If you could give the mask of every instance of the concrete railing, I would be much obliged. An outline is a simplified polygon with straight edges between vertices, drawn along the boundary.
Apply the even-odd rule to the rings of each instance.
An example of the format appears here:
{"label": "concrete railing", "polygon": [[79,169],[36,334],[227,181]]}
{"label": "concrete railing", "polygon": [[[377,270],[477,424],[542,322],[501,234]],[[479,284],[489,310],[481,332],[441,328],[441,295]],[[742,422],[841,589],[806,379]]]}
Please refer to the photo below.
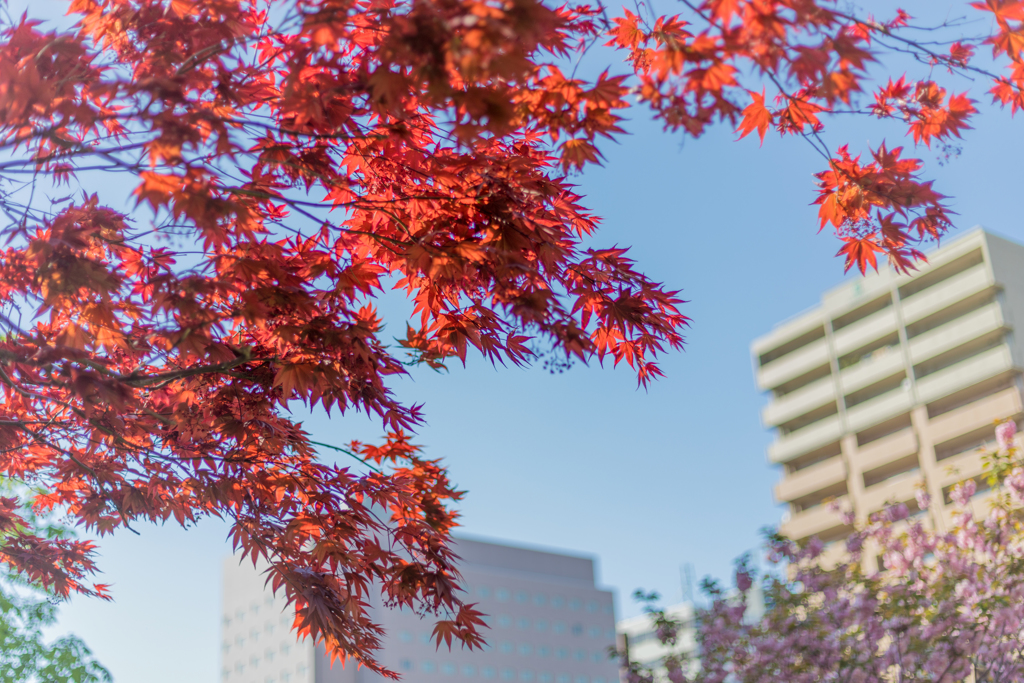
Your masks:
{"label": "concrete railing", "polygon": [[853,458],[858,468],[862,471],[868,471],[878,466],[915,453],[918,449],[918,440],[913,428],[908,427],[900,431],[872,442],[862,447],[858,448]]}
{"label": "concrete railing", "polygon": [[793,501],[846,480],[846,468],[842,456],[836,456],[827,460],[808,467],[786,476],[776,484],[774,491],[776,500],[781,503]]}
{"label": "concrete railing", "polygon": [[[795,540],[801,540],[844,525],[839,512],[832,512],[829,505],[820,505],[793,515],[779,526],[782,534]],[[850,505],[848,496],[841,496],[836,499],[841,509],[848,509]]]}
{"label": "concrete railing", "polygon": [[838,441],[841,435],[841,429],[838,415],[833,415],[787,435],[780,437],[768,447],[768,457],[773,462],[779,463],[786,462],[815,449],[831,442]]}
{"label": "concrete railing", "polygon": [[909,324],[949,306],[954,302],[964,299],[992,286],[994,282],[986,264],[979,264],[944,281],[908,297],[902,301],[902,308],[904,323]]}
{"label": "concrete railing", "polygon": [[757,382],[761,390],[771,390],[786,382],[810,371],[828,364],[829,358],[826,340],[822,338],[771,362],[759,368],[757,374]]}
{"label": "concrete railing", "polygon": [[904,359],[901,350],[897,347],[890,349],[882,355],[874,358],[864,360],[857,364],[844,369],[840,372],[840,383],[844,394],[848,394],[894,374],[904,368]]}
{"label": "concrete railing", "polygon": [[911,340],[909,347],[912,362],[916,364],[989,333],[1005,327],[1005,323],[1000,305],[994,301],[983,307],[936,328]]}
{"label": "concrete railing", "polygon": [[781,397],[773,400],[762,410],[762,422],[767,427],[772,427],[792,420],[836,400],[834,385],[831,374]]}
{"label": "concrete railing", "polygon": [[857,405],[847,410],[847,419],[848,429],[853,432],[858,432],[909,410],[911,406],[911,399],[910,392],[902,386],[891,391]]}
{"label": "concrete railing", "polygon": [[917,382],[918,397],[921,402],[928,403],[987,379],[994,377],[1013,368],[1012,356],[1009,347],[1003,344],[927,376]]}
{"label": "concrete railing", "polygon": [[834,339],[837,356],[841,357],[845,354],[864,346],[869,343],[896,331],[896,318],[894,310],[891,306],[866,317],[854,323],[835,332]]}

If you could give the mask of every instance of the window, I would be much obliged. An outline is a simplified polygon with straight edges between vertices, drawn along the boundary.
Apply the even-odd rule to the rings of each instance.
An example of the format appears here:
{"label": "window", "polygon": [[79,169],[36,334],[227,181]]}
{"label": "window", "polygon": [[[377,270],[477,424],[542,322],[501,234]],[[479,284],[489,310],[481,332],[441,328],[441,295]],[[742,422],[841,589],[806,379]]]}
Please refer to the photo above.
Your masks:
{"label": "window", "polygon": [[613,613],[613,606],[610,604],[608,604],[604,606],[602,610],[604,614],[608,615],[612,615]]}
{"label": "window", "polygon": [[588,632],[590,637],[595,638],[601,638],[601,631],[600,627],[594,626],[589,628]]}
{"label": "window", "polygon": [[537,620],[535,623],[535,627],[538,631],[542,632],[546,631],[548,624],[546,620]]}
{"label": "window", "polygon": [[465,677],[474,677],[476,674],[476,667],[472,665],[464,665],[462,668],[462,675]]}
{"label": "window", "polygon": [[457,668],[454,664],[448,663],[444,663],[441,668],[442,673],[446,675],[455,675],[457,672]]}
{"label": "window", "polygon": [[496,589],[495,595],[498,601],[505,602],[509,600],[510,595],[508,590],[503,588]]}
{"label": "window", "polygon": [[510,654],[514,652],[514,645],[510,642],[505,641],[500,644],[500,649],[502,653]]}
{"label": "window", "polygon": [[601,652],[599,651],[595,651],[592,656],[592,660],[596,663],[603,661],[604,657],[603,657]]}
{"label": "window", "polygon": [[523,591],[517,591],[515,594],[515,600],[517,603],[524,604],[529,601],[529,597],[527,593]]}
{"label": "window", "polygon": [[230,676],[231,671],[227,668],[222,669],[222,679],[224,680],[228,680]]}
{"label": "window", "polygon": [[284,671],[282,671],[280,675],[280,680],[281,678],[282,683],[288,683],[288,681],[290,681],[291,676],[290,672]]}
{"label": "window", "polygon": [[564,606],[565,602],[564,598],[560,596],[556,596],[551,599],[551,606],[554,608],[560,608]]}
{"label": "window", "polygon": [[514,680],[515,676],[515,670],[508,668],[504,668],[501,672],[501,676],[502,680],[509,681]]}
{"label": "window", "polygon": [[302,663],[301,663],[297,665],[296,670],[299,675],[302,675],[306,673],[307,668],[306,664]]}
{"label": "window", "polygon": [[530,627],[530,619],[520,618],[517,622],[518,628],[522,630],[528,630]]}
{"label": "window", "polygon": [[481,586],[478,590],[478,594],[481,598],[488,599],[491,597],[491,589],[485,586]]}
{"label": "window", "polygon": [[222,651],[226,654],[230,649],[230,644],[228,641],[224,641],[222,645]]}
{"label": "window", "polygon": [[498,618],[498,625],[502,627],[509,627],[512,623],[512,619],[507,615],[501,614]]}
{"label": "window", "polygon": [[265,625],[265,631],[268,635],[272,635],[274,631],[274,627],[273,623],[269,622]]}
{"label": "window", "polygon": [[583,650],[577,650],[575,653],[575,660],[580,662],[585,661],[586,657],[586,652]]}
{"label": "window", "polygon": [[579,610],[581,606],[581,601],[578,599],[572,598],[574,599],[570,599],[568,605],[570,610],[575,611]]}
{"label": "window", "polygon": [[225,614],[223,618],[223,624],[225,628],[230,627],[232,622],[232,620],[230,616],[226,614]]}
{"label": "window", "polygon": [[546,672],[541,672],[538,677],[538,683],[552,683],[554,677],[550,673]]}
{"label": "window", "polygon": [[610,628],[606,630],[606,638],[610,640],[614,640],[616,636],[616,634],[615,630]]}
{"label": "window", "polygon": [[557,658],[562,659],[566,659],[568,656],[568,650],[565,648],[558,648],[556,652]]}
{"label": "window", "polygon": [[435,671],[435,667],[434,662],[426,661],[421,664],[421,668],[423,672],[428,673],[432,673]]}
{"label": "window", "polygon": [[525,656],[529,656],[532,652],[532,648],[530,644],[526,643],[521,643],[518,647],[518,651],[520,655]]}
{"label": "window", "polygon": [[289,654],[291,647],[292,646],[286,643],[282,643],[280,647],[280,650],[282,654],[287,655]]}
{"label": "window", "polygon": [[544,606],[547,602],[545,594],[536,594],[533,598],[533,603],[538,606]]}
{"label": "window", "polygon": [[413,666],[411,660],[407,659],[402,659],[400,662],[400,668],[404,671],[409,672],[413,670]]}
{"label": "window", "polygon": [[580,675],[575,677],[575,683],[588,683],[588,679],[586,676]]}
{"label": "window", "polygon": [[235,617],[240,621],[244,619],[245,613],[241,608],[237,608],[235,612]]}
{"label": "window", "polygon": [[566,625],[564,622],[556,621],[553,625],[553,631],[557,634],[561,634],[566,632]]}
{"label": "window", "polygon": [[557,680],[558,683],[571,683],[571,677],[567,674],[559,674]]}
{"label": "window", "polygon": [[238,635],[235,639],[235,644],[240,647],[244,646],[245,640],[244,636]]}
{"label": "window", "polygon": [[603,677],[595,677],[592,682],[593,683],[605,683],[605,681]]}
{"label": "window", "polygon": [[519,678],[521,682],[527,683],[531,683],[534,679],[533,672],[529,670],[521,670]]}
{"label": "window", "polygon": [[253,642],[257,642],[258,641],[259,633],[256,629],[251,629],[250,632],[250,638]]}
{"label": "window", "polygon": [[244,664],[240,662],[236,662],[235,666],[235,670],[238,674],[242,674],[243,673],[245,669],[245,665]]}
{"label": "window", "polygon": [[495,679],[495,669],[492,667],[484,667],[481,669],[482,677],[486,679]]}
{"label": "window", "polygon": [[546,646],[542,646],[537,649],[538,656],[542,657],[546,657],[550,656],[550,648]]}
{"label": "window", "polygon": [[590,613],[594,613],[598,611],[599,607],[598,602],[591,600],[586,603],[586,610]]}
{"label": "window", "polygon": [[577,623],[572,625],[571,629],[572,635],[577,636],[581,636],[583,633],[583,628],[582,624]]}
{"label": "window", "polygon": [[267,606],[272,606],[273,604],[274,598],[273,594],[268,594],[265,596],[264,603]]}
{"label": "window", "polygon": [[259,606],[255,603],[250,606],[250,611],[253,616],[257,615],[259,611]]}
{"label": "window", "polygon": [[413,634],[408,631],[401,631],[399,634],[399,638],[402,642],[407,643],[411,643],[413,640]]}
{"label": "window", "polygon": [[429,645],[431,641],[431,633],[421,633],[419,639],[421,643],[425,645]]}
{"label": "window", "polygon": [[273,661],[275,654],[273,650],[267,649],[264,654],[264,658],[268,663]]}

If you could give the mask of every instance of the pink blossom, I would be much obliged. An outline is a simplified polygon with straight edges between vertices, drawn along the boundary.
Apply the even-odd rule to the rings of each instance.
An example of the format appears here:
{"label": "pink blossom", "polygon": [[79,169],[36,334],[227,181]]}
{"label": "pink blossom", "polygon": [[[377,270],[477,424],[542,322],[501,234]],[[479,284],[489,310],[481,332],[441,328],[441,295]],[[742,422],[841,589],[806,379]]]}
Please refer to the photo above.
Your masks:
{"label": "pink blossom", "polygon": [[995,430],[996,437],[999,449],[1003,451],[1009,450],[1012,446],[1013,439],[1017,429],[1014,421],[1007,421],[998,425]]}
{"label": "pink blossom", "polygon": [[973,479],[969,479],[953,488],[951,495],[952,500],[958,505],[964,507],[968,505],[976,490],[976,486]]}
{"label": "pink blossom", "polygon": [[923,489],[919,489],[915,494],[919,509],[924,510],[928,510],[931,502],[931,498],[929,494]]}

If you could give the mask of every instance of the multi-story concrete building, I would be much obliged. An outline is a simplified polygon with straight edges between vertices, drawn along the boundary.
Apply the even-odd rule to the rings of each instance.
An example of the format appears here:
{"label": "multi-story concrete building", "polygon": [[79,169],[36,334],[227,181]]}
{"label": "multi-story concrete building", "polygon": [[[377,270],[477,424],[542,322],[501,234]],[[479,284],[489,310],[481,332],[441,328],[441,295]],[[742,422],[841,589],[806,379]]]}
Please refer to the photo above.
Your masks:
{"label": "multi-story concrete building", "polygon": [[[437,649],[431,637],[433,622],[411,612],[374,608],[374,617],[387,631],[378,661],[413,683],[484,680],[530,683],[611,683],[618,680],[618,665],[607,652],[616,640],[612,593],[595,587],[594,559],[496,544],[461,538],[456,545],[468,600],[488,616],[487,649],[470,652],[457,647]],[[249,564],[240,565],[234,557],[224,563],[222,680],[228,683],[366,683],[386,680],[367,671],[336,663],[332,669],[322,649],[307,642],[297,643],[289,627],[292,619],[281,601],[264,588],[264,577]]]}
{"label": "multi-story concrete building", "polygon": [[1024,247],[977,229],[928,254],[928,263],[908,276],[886,269],[848,282],[824,294],[820,305],[781,324],[752,344],[758,386],[771,395],[762,415],[764,424],[777,430],[767,458],[783,468],[774,496],[790,508],[780,529],[794,540],[816,536],[827,542],[843,538],[850,530],[824,502],[835,497],[860,520],[891,502],[903,502],[916,512],[916,491],[922,487],[931,496],[931,522],[941,529],[948,523],[948,491],[957,482],[980,474],[983,466],[978,448],[993,439],[994,421],[1021,417],[1024,351]]}

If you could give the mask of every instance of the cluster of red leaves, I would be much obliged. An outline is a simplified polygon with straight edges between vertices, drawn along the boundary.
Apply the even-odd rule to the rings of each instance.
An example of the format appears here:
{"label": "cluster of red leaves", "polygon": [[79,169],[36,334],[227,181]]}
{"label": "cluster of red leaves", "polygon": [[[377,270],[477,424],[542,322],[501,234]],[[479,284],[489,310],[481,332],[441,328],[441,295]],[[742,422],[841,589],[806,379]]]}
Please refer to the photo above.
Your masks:
{"label": "cluster of red leaves", "polygon": [[[828,159],[828,169],[819,175],[825,195],[819,199],[823,224],[831,222],[842,241],[847,267],[876,267],[875,253],[884,253],[898,270],[906,270],[922,255],[913,245],[940,236],[950,224],[949,215],[929,183],[918,178],[919,161],[909,160],[860,168],[844,149],[831,153],[822,140],[826,116],[860,112],[903,123],[915,144],[947,143],[963,133],[976,109],[967,94],[950,94],[932,80],[909,82],[903,75],[874,90],[874,104],[867,110],[858,107],[859,95],[868,94],[868,67],[880,61],[875,42],[882,40],[952,72],[966,70],[977,45],[962,41],[952,42],[947,53],[937,53],[898,34],[911,20],[901,9],[887,22],[858,16],[847,6],[828,0],[705,0],[690,5],[692,16],[660,18],[648,23],[626,9],[609,33],[609,44],[625,49],[639,79],[638,92],[670,129],[681,129],[696,137],[717,120],[734,124],[741,139],[756,131],[762,141],[770,128],[783,135],[803,135]],[[999,32],[988,39],[996,53],[1010,56],[1013,76],[999,79],[993,93],[1004,103],[1021,107],[1024,66],[1021,55],[1024,3],[994,0],[973,6],[995,13]],[[901,153],[882,146],[870,152],[877,160]],[[913,230],[904,230],[886,216],[905,218]],[[869,205],[878,210],[873,216],[865,210]]]}
{"label": "cluster of red leaves", "polygon": [[[603,74],[590,83],[564,75],[558,61],[599,34],[594,7],[550,8],[535,0],[72,0],[77,26],[54,34],[27,20],[0,32],[0,168],[5,245],[0,258],[0,474],[48,491],[33,500],[38,511],[59,510],[101,535],[143,520],[190,525],[209,515],[229,520],[234,544],[244,559],[269,565],[268,582],[294,605],[296,631],[391,677],[374,659],[381,631],[368,614],[369,592],[380,592],[385,603],[436,614],[436,640],[479,646],[480,615],[459,597],[457,561],[448,542],[460,496],[438,461],[424,459],[404,434],[421,423],[420,411],[392,394],[388,378],[407,372],[408,358],[437,367],[475,352],[494,363],[529,363],[533,339],[569,356],[629,363],[643,385],[658,375],[657,353],[683,346],[679,297],[637,271],[623,250],[584,247],[596,226],[562,172],[597,160],[596,139],[619,133],[615,111],[625,106],[623,79]],[[0,509],[0,559],[57,594],[104,591],[88,583],[92,546],[33,536],[10,509]],[[383,446],[350,445],[353,467],[326,465],[287,407],[295,400],[340,414],[353,410],[380,417],[389,434]],[[388,346],[373,300],[389,284],[410,297],[416,311],[399,346]],[[74,196],[42,204],[15,183],[24,176],[72,186]],[[128,179],[138,206],[130,217],[106,207],[110,177]]]}

